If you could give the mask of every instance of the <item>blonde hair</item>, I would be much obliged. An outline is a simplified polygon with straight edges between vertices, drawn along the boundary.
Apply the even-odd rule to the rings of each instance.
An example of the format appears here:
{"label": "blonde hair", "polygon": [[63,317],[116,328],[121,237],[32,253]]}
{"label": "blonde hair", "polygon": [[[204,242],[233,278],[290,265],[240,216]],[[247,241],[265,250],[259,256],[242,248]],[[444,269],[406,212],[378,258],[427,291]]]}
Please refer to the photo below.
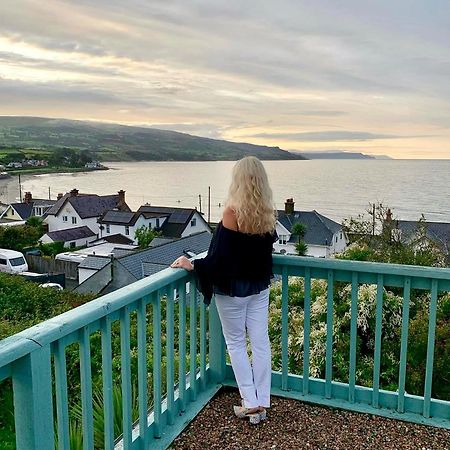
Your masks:
{"label": "blonde hair", "polygon": [[271,232],[275,229],[276,217],[272,196],[272,191],[269,185],[267,174],[263,165],[259,159],[253,156],[249,156],[238,161],[233,168],[232,177],[232,181],[230,186],[226,205],[234,210],[239,229],[244,232],[254,234],[263,234],[267,232]]}

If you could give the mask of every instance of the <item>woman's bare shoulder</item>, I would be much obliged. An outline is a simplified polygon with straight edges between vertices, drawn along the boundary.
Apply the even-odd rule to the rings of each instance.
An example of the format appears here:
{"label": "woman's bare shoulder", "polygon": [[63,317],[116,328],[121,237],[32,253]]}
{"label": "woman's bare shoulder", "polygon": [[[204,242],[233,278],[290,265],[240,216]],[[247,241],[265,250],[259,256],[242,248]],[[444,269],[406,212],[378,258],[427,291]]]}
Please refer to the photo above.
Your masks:
{"label": "woman's bare shoulder", "polygon": [[235,231],[238,231],[237,219],[236,218],[235,211],[229,206],[228,206],[224,209],[223,214],[222,223],[224,227]]}

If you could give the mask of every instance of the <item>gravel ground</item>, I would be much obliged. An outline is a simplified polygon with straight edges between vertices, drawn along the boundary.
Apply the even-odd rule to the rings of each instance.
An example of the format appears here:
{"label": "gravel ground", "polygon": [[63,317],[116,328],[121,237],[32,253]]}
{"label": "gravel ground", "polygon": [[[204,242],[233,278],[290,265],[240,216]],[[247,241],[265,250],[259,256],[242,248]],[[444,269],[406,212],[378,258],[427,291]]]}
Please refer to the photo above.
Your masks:
{"label": "gravel ground", "polygon": [[223,389],[218,393],[174,442],[169,449],[176,450],[191,450],[212,449],[231,450],[257,449],[360,450],[450,450],[450,430],[446,430],[389,419],[368,414],[363,414],[306,404],[299,401],[272,396],[272,406],[267,420],[257,425],[251,425],[246,421],[238,419],[232,414],[232,406],[241,402],[237,390]]}

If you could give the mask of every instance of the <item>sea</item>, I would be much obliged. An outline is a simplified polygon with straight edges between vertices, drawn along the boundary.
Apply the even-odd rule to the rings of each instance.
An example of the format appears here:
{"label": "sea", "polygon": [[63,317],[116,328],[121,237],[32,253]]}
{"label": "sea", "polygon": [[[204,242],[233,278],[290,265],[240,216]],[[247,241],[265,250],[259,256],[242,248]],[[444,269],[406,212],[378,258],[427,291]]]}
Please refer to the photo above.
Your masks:
{"label": "sea", "polygon": [[[295,210],[315,210],[339,222],[348,217],[364,213],[371,203],[378,202],[391,208],[395,218],[407,220],[418,220],[423,214],[428,221],[450,222],[450,160],[301,160],[297,161],[264,161],[272,189],[276,208],[283,209],[286,198],[294,198]],[[77,173],[46,174],[21,176],[22,193],[29,190],[35,198],[56,198],[58,193],[65,193],[76,187],[81,193],[112,194],[122,189],[126,191],[126,201],[133,210],[144,204],[184,207],[200,209],[212,221],[218,221],[221,217],[234,163],[229,161],[208,162],[118,162],[104,163],[111,170]],[[7,203],[17,201],[19,197],[18,176],[0,181],[0,201]]]}

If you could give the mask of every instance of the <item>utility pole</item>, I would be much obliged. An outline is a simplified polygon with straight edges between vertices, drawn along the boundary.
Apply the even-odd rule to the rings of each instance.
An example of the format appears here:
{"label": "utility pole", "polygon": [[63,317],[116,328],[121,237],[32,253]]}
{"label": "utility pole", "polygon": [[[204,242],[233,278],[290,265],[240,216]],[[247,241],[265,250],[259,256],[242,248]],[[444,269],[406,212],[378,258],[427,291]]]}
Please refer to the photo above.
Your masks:
{"label": "utility pole", "polygon": [[22,193],[21,178],[20,174],[18,174],[19,188],[19,202],[22,202]]}
{"label": "utility pole", "polygon": [[372,211],[373,221],[373,236],[375,236],[376,217],[376,206],[374,202]]}
{"label": "utility pole", "polygon": [[211,188],[212,187],[208,186],[208,225],[210,224],[211,212]]}
{"label": "utility pole", "polygon": [[199,210],[201,214],[202,212],[202,205],[201,194],[199,194]]}

